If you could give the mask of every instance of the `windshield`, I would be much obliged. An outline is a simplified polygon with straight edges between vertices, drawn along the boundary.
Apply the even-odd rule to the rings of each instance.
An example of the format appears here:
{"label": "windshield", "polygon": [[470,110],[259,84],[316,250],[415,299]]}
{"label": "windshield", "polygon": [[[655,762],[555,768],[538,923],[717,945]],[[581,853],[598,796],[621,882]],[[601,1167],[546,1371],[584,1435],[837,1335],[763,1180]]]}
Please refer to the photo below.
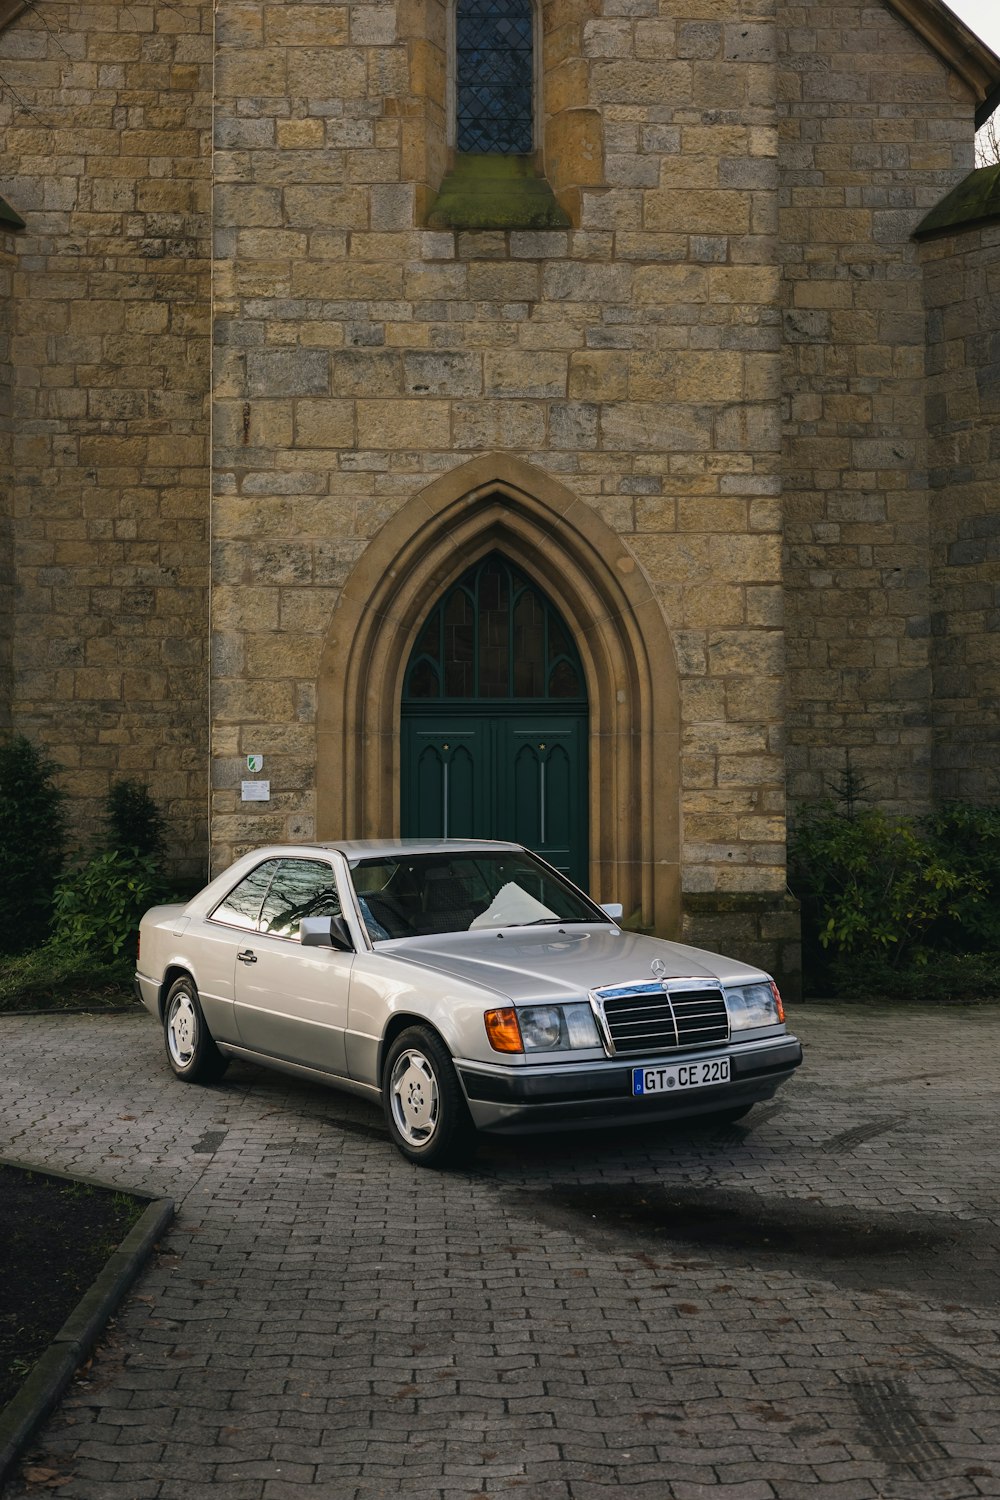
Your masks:
{"label": "windshield", "polygon": [[560,877],[525,853],[516,851],[402,854],[352,861],[350,868],[363,918],[372,941],[490,928],[575,922],[608,922],[608,917]]}

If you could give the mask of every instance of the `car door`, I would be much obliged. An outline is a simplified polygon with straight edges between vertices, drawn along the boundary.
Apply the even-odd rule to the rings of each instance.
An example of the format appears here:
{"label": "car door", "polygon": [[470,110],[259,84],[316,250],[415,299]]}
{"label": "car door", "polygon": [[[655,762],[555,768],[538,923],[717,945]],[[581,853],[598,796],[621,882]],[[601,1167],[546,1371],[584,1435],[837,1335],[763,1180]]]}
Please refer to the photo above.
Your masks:
{"label": "car door", "polygon": [[218,1041],[240,1043],[235,1017],[234,972],[239,967],[234,955],[244,947],[247,934],[256,934],[262,905],[280,862],[277,858],[270,858],[257,865],[219,903],[208,917],[192,924],[185,934],[185,939],[192,956],[194,973],[203,1010],[212,1036]]}
{"label": "car door", "polygon": [[303,917],[341,915],[341,901],[332,864],[320,859],[290,858],[280,861],[262,904],[256,929],[237,945],[234,983],[236,1023],[242,1045],[260,1054],[335,1074],[346,1074],[345,1038],[349,988],[354,955],[321,947],[301,947],[298,926]]}

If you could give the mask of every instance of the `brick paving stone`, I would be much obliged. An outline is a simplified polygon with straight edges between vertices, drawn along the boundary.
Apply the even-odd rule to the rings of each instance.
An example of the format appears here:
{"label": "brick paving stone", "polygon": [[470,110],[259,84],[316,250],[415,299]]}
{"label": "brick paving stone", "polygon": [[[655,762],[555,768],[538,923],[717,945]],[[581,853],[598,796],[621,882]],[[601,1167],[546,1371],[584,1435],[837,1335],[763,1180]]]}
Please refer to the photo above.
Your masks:
{"label": "brick paving stone", "polygon": [[[298,1500],[309,1490],[341,1500],[458,1500],[475,1495],[584,1500],[617,1491],[662,1500],[965,1500],[1000,1494],[1000,1217],[993,1063],[1000,1041],[1000,1012],[805,1006],[795,1016],[808,1064],[756,1123],[486,1142],[470,1171],[434,1175],[409,1166],[390,1149],[377,1111],[358,1101],[239,1064],[215,1088],[185,1088],[166,1071],[155,1026],[144,1015],[0,1017],[6,1076],[0,1107],[4,1155],[176,1198],[179,1216],[87,1370],[34,1443],[31,1456],[65,1477],[57,1492],[67,1500]],[[719,1243],[719,1224],[740,1226],[742,1243]],[[7,1500],[38,1493],[15,1477]]]}

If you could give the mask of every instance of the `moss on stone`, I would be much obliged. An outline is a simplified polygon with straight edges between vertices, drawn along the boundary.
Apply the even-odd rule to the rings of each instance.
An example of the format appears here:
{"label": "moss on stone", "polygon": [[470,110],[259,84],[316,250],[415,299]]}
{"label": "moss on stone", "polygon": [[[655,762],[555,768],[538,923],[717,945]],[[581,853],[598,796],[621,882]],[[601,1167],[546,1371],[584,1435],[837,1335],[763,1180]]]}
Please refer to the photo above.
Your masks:
{"label": "moss on stone", "polygon": [[537,174],[531,157],[495,155],[464,154],[457,157],[453,169],[446,177],[428,216],[428,227],[435,229],[541,230],[567,227],[571,220],[559,205],[546,179]]}
{"label": "moss on stone", "polygon": [[1000,164],[975,169],[929,212],[914,231],[914,238],[922,238],[983,222],[1000,218]]}

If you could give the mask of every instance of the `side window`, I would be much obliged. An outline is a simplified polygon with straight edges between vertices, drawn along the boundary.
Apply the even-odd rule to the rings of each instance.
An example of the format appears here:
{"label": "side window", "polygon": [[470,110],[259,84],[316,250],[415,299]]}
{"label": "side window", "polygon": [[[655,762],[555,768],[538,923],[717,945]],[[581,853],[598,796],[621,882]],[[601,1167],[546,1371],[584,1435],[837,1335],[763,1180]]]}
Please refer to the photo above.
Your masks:
{"label": "side window", "polygon": [[341,905],[331,865],[322,862],[303,860],[282,861],[267,893],[260,916],[260,932],[299,941],[299,924],[303,918],[314,916],[336,916],[341,914]]}
{"label": "side window", "polygon": [[529,155],[534,148],[533,104],[534,82],[532,0],[456,0],[455,25],[455,69],[456,145],[459,152]]}
{"label": "side window", "polygon": [[256,930],[263,900],[281,861],[273,859],[264,862],[248,874],[211,913],[211,919],[251,931]]}

